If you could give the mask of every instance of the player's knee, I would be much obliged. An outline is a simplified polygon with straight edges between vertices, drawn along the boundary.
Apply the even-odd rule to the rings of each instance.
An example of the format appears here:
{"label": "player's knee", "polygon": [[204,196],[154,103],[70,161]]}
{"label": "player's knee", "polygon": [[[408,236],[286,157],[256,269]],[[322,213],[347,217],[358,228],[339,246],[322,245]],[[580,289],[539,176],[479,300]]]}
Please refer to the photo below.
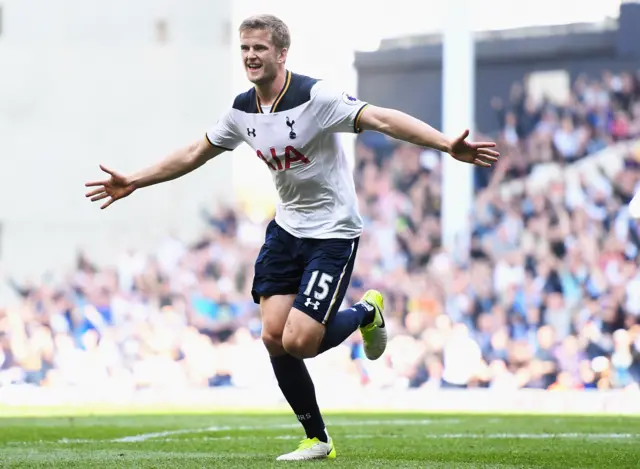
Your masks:
{"label": "player's knee", "polygon": [[282,339],[282,344],[285,352],[297,358],[302,359],[312,358],[316,356],[318,351],[318,340],[314,335],[302,333],[296,334],[287,334],[285,333]]}
{"label": "player's knee", "polygon": [[283,345],[283,341],[282,332],[273,331],[268,329],[263,329],[261,336],[262,341],[268,351],[270,356],[277,356],[282,355],[286,353]]}
{"label": "player's knee", "polygon": [[296,295],[278,295],[261,299],[262,330],[261,338],[270,356],[279,356],[286,353],[282,345],[282,338],[285,325],[290,309]]}
{"label": "player's knee", "polygon": [[285,350],[288,354],[301,359],[311,358],[317,355],[321,341],[324,335],[325,329],[324,325],[314,319],[307,314],[293,307],[290,313],[284,328],[282,339],[282,343]]}
{"label": "player's knee", "polygon": [[310,358],[307,353],[308,351],[304,339],[300,337],[292,337],[288,336],[283,339],[283,348],[288,354],[300,359]]}

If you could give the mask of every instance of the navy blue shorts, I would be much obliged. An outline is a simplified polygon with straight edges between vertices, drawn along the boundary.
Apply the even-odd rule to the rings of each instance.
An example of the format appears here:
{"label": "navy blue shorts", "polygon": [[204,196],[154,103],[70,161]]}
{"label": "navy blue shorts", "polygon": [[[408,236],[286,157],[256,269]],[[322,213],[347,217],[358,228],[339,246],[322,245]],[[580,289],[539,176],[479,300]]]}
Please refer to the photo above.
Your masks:
{"label": "navy blue shorts", "polygon": [[357,251],[359,239],[300,239],[287,232],[272,219],[266,230],[265,242],[260,251],[255,264],[255,273],[252,290],[253,301],[260,304],[260,296],[268,297],[273,295],[296,294],[294,307],[304,312],[322,324],[326,324],[340,307],[349,285]]}

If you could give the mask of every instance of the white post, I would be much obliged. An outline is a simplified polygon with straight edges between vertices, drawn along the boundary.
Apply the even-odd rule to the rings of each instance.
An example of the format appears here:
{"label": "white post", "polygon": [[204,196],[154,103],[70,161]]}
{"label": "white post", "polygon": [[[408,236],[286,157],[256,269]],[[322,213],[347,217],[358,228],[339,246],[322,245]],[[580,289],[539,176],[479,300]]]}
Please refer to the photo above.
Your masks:
{"label": "white post", "polygon": [[[473,18],[473,0],[447,0],[446,5],[447,11],[443,34],[443,119],[443,133],[449,137],[457,137],[466,127],[470,130],[472,138],[474,132],[475,68],[475,56],[472,24]],[[445,154],[443,158],[442,174],[442,236],[444,247],[451,253],[467,255],[470,239],[470,224],[469,219],[472,208],[473,194],[473,166],[461,163]]]}

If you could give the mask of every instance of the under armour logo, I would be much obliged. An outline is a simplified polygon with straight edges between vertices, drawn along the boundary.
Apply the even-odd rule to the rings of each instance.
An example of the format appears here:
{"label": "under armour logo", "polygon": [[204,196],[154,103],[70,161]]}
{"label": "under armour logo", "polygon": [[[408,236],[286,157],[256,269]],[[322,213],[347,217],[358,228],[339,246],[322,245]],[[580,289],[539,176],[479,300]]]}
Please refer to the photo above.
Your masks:
{"label": "under armour logo", "polygon": [[295,122],[293,119],[291,122],[287,116],[286,121],[286,125],[290,128],[289,137],[291,139],[295,139],[297,135],[296,134],[293,129],[293,124],[294,126]]}
{"label": "under armour logo", "polygon": [[247,132],[248,136],[256,137],[256,132],[255,128],[247,128]]}
{"label": "under armour logo", "polygon": [[305,304],[305,306],[313,306],[314,311],[319,309],[320,302],[318,301],[312,301],[311,298],[307,298]]}

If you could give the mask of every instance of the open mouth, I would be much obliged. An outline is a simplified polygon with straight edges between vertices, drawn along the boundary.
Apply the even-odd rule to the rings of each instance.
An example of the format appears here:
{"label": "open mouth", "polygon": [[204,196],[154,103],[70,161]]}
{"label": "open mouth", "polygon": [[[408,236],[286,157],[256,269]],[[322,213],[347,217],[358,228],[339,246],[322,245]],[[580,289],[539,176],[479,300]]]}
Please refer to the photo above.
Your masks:
{"label": "open mouth", "polygon": [[257,70],[261,68],[263,66],[260,64],[247,64],[247,68],[251,70]]}

